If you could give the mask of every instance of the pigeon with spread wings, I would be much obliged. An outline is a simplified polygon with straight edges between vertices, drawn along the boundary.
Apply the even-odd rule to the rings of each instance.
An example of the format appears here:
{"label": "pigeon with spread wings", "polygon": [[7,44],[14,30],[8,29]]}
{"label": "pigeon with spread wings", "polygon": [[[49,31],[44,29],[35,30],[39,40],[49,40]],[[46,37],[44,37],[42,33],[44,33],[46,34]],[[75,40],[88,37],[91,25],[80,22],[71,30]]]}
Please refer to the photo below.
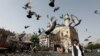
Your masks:
{"label": "pigeon with spread wings", "polygon": [[30,9],[31,9],[30,2],[28,2],[28,4],[27,2],[23,8],[25,9],[25,10],[29,8]]}
{"label": "pigeon with spread wings", "polygon": [[31,17],[37,13],[31,11],[30,9],[28,12],[28,13],[27,17],[29,18],[33,18]]}
{"label": "pigeon with spread wings", "polygon": [[71,14],[71,17],[72,23],[76,24],[72,27],[78,26],[81,22],[81,18],[80,21],[76,16]]}
{"label": "pigeon with spread wings", "polygon": [[52,22],[52,26],[46,31],[45,30],[45,34],[49,35],[47,34],[49,34],[55,29],[56,25],[56,20]]}
{"label": "pigeon with spread wings", "polygon": [[39,20],[41,16],[39,14],[35,14],[37,20]]}

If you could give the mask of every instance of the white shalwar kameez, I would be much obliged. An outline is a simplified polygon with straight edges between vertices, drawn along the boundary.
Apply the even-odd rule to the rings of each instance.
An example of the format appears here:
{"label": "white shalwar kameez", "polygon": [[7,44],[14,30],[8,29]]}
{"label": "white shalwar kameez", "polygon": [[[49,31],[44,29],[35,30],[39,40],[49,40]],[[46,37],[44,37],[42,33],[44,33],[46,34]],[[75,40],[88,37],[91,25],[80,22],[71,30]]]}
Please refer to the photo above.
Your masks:
{"label": "white shalwar kameez", "polygon": [[[78,52],[78,56],[82,56],[81,49],[80,51],[79,45],[73,45],[77,48]],[[74,56],[73,46],[72,49],[72,56]]]}

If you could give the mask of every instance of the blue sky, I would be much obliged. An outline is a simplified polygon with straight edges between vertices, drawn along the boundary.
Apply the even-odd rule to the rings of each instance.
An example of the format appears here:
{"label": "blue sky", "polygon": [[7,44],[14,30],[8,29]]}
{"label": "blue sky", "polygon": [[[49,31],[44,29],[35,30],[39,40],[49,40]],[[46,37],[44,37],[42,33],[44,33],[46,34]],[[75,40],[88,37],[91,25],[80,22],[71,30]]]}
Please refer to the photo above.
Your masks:
{"label": "blue sky", "polygon": [[[100,26],[100,15],[94,14],[94,11],[98,9],[99,11],[100,9],[100,0],[56,0],[55,2],[55,6],[57,6],[55,7],[60,6],[60,8],[57,12],[53,13],[53,8],[52,8],[48,6],[49,2],[49,0],[32,0],[32,8],[33,6],[32,10],[37,12],[38,14],[42,15],[42,18],[40,20],[36,20],[36,18],[34,17],[31,19],[30,20],[26,17],[27,13],[22,7],[29,1],[27,0],[1,0],[0,3],[0,27],[3,28],[13,31],[20,33],[24,31],[28,33],[37,32],[38,30],[38,28],[46,28],[47,24],[49,20],[49,19],[46,18],[46,15],[49,14],[51,16],[57,16],[55,17],[59,20],[57,21],[61,23],[64,22],[60,19],[59,18],[60,15],[63,14],[67,14],[67,13],[76,15],[79,19],[82,19],[82,21],[80,25],[78,26],[77,27],[79,35],[80,41],[82,41],[90,35],[92,36],[91,39],[92,41],[98,38],[100,38],[100,30],[99,32]],[[31,27],[25,30],[24,27],[26,25],[30,25]],[[87,32],[85,31],[87,27],[88,31]]]}

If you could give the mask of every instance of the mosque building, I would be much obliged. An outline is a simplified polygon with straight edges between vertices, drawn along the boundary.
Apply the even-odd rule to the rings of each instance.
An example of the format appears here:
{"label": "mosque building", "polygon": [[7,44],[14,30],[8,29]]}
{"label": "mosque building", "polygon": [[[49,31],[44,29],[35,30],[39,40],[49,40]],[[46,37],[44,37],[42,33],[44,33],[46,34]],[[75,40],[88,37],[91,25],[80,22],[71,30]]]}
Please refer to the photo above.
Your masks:
{"label": "mosque building", "polygon": [[[77,33],[77,30],[74,27],[70,26],[70,22],[71,22],[69,15],[67,15],[64,17],[64,22],[63,25],[57,25],[53,31],[53,34],[55,34],[54,41],[53,41],[53,44],[55,46],[59,45],[59,46],[63,46],[64,49],[65,49],[65,52],[68,52],[69,49],[70,49],[71,46],[72,46],[73,42],[74,39],[76,39],[79,40],[79,38],[78,38],[78,33]],[[42,45],[49,45],[50,46],[51,44],[50,44],[50,41],[48,41],[49,39],[47,38],[47,36],[43,35],[42,37],[39,37],[40,38],[40,44],[42,44]],[[55,47],[54,48],[55,48]]]}
{"label": "mosque building", "polygon": [[[62,45],[64,48],[66,53],[67,51],[68,53],[68,49],[72,46],[73,42],[72,40],[75,39],[79,40],[78,35],[78,34],[75,28],[69,25],[70,23],[70,19],[68,15],[66,17],[65,15],[64,21],[64,25],[57,26],[54,30],[53,33],[59,35],[58,39],[61,39],[56,41],[58,42],[55,44]],[[61,43],[58,43],[59,42]]]}

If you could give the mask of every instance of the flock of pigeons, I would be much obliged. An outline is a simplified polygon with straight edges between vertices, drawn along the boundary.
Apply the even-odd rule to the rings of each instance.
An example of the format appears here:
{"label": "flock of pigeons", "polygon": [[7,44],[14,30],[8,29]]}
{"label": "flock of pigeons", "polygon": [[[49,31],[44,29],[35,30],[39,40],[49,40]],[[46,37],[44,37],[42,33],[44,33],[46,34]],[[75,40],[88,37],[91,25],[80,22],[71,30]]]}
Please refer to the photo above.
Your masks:
{"label": "flock of pigeons", "polygon": [[[31,18],[33,17],[31,16],[35,16],[37,21],[38,20],[41,18],[41,15],[40,15],[34,11],[32,11],[32,7],[31,3],[33,3],[29,1],[29,2],[24,5],[23,9],[27,10],[28,11],[26,17],[30,19]],[[56,25],[56,20],[52,20],[55,18],[51,17],[51,22],[48,30],[44,31],[46,30],[42,31],[46,33],[44,34],[48,34],[47,35],[51,33],[54,29]],[[55,0],[50,0],[50,3],[48,4],[50,7],[54,7],[54,8],[53,12],[57,12],[55,11],[59,10],[60,7],[57,7],[56,8],[55,5]],[[40,28],[39,27],[38,33],[41,34],[42,32]],[[24,26],[25,29],[29,28],[31,26]],[[47,18],[49,18],[49,15],[47,15]]]}
{"label": "flock of pigeons", "polygon": [[37,19],[38,21],[41,16],[35,12],[31,10],[32,8],[30,0],[28,3],[27,2],[23,8],[26,10],[28,10],[27,14],[28,12],[27,17],[28,18],[32,18],[33,14]]}
{"label": "flock of pigeons", "polygon": [[[90,35],[85,39],[83,40],[85,41],[89,41],[92,36]],[[86,27],[85,31],[88,32],[88,29]]]}
{"label": "flock of pigeons", "polygon": [[[89,35],[86,39],[83,40],[85,41],[89,41],[89,39],[93,36]],[[95,10],[94,13],[96,14],[100,14],[100,10]],[[87,27],[86,29],[86,33],[88,31]]]}
{"label": "flock of pigeons", "polygon": [[[29,1],[29,2],[24,5],[23,9],[28,10],[26,17],[30,19],[31,18],[33,17],[31,16],[35,16],[37,21],[38,20],[42,17],[42,16],[37,13],[38,12],[32,11],[32,7],[31,3],[33,3]],[[54,17],[51,17],[50,22],[48,28],[50,29],[46,30],[42,29],[43,30],[42,32],[40,28],[39,27],[38,33],[41,34],[43,32],[48,35],[49,34],[54,30],[57,24],[56,20],[54,20]],[[72,14],[70,15],[72,23],[70,25],[73,23],[74,23],[73,27],[74,27],[80,24],[81,22],[81,18],[79,21],[78,18],[74,15]],[[59,5],[57,8],[55,5],[55,0],[50,0],[49,4],[48,4],[50,7],[54,7],[53,12],[55,12],[59,10],[60,9]],[[96,9],[94,13],[99,14],[100,14],[100,11],[99,13]],[[63,13],[60,17],[62,20],[64,17]],[[24,26],[25,29],[29,28],[31,26]],[[49,18],[49,15],[47,15],[47,18]]]}
{"label": "flock of pigeons", "polygon": [[[35,16],[37,21],[38,20],[42,17],[42,16],[37,13],[36,12],[31,10],[32,8],[30,0],[29,2],[24,5],[23,9],[28,10],[26,17],[30,19],[31,18],[33,17],[31,16]],[[54,17],[51,17],[49,24],[47,27],[50,29],[46,30],[45,31],[42,27],[42,30],[39,28],[38,32],[40,36],[43,32],[44,33],[47,35],[51,34],[51,33],[55,28],[57,24],[56,20],[54,20]],[[79,21],[78,19],[75,15],[71,14],[70,16],[70,20],[73,21],[70,23],[70,27],[72,24],[73,23],[75,24],[71,27],[73,27],[74,27],[80,24],[82,20],[80,19]],[[54,7],[53,12],[55,12],[59,10],[60,9],[59,5],[58,7],[55,7],[55,0],[50,0],[50,3],[48,4],[50,7]],[[99,10],[95,10],[94,13],[96,14],[100,14],[100,11]],[[87,37],[84,41],[88,41],[90,37],[91,39],[92,36],[91,35]],[[60,17],[62,20],[64,17],[63,13]],[[29,28],[31,26],[24,26],[25,29]],[[25,35],[26,34],[21,34],[20,40],[21,42],[21,37]],[[47,18],[49,18],[49,15],[47,15]],[[86,31],[87,33],[87,28]]]}
{"label": "flock of pigeons", "polygon": [[[25,4],[23,8],[26,10],[28,10],[28,13],[27,18],[32,18],[33,14],[37,19],[38,21],[41,16],[35,12],[31,10],[32,8],[31,3],[33,3],[29,1],[29,2]],[[54,0],[50,0],[49,6],[51,7],[55,7],[54,9],[53,11],[56,12],[58,10],[59,10],[60,7],[56,7],[55,6],[54,2],[56,1]]]}

